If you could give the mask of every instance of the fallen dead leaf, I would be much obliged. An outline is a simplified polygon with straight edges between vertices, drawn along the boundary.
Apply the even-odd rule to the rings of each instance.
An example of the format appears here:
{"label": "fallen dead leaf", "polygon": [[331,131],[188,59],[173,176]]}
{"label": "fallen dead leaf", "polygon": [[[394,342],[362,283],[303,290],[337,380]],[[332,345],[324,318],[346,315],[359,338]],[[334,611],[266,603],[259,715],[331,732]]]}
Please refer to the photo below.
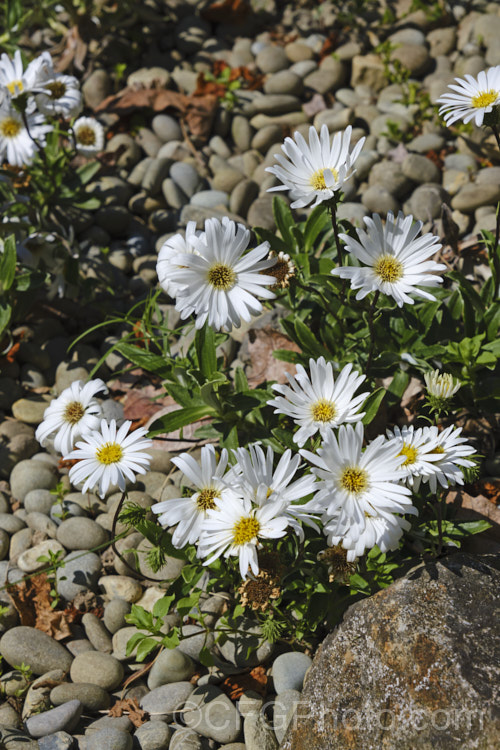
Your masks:
{"label": "fallen dead leaf", "polygon": [[244,674],[229,676],[224,680],[220,686],[221,688],[231,700],[238,700],[246,690],[252,690],[265,697],[267,690],[267,677],[265,668],[261,666],[252,669],[249,673]]}
{"label": "fallen dead leaf", "polygon": [[487,520],[492,524],[491,528],[477,535],[472,536],[464,541],[462,546],[466,551],[482,553],[500,551],[500,508],[483,495],[474,496],[462,489],[452,490],[447,494],[446,502],[455,506],[457,519],[464,520]]}
{"label": "fallen dead leaf", "polygon": [[149,721],[149,714],[140,707],[136,698],[125,698],[117,701],[108,712],[108,716],[113,717],[119,717],[126,715],[135,727],[139,727],[143,724]]}
{"label": "fallen dead leaf", "polygon": [[71,631],[68,619],[64,611],[55,610],[51,606],[52,601],[50,593],[51,586],[46,574],[42,573],[13,586],[8,588],[7,591],[15,608],[19,615],[21,625],[34,627],[48,634],[56,640],[61,640],[71,635]]}
{"label": "fallen dead leaf", "polygon": [[296,368],[294,364],[275,359],[273,355],[274,351],[280,349],[297,352],[301,351],[299,347],[282,333],[270,328],[251,329],[244,338],[240,352],[240,358],[245,362],[249,362],[250,366],[246,371],[248,381],[250,388],[256,387],[265,381],[275,381],[282,384],[287,382],[286,373],[295,374]]}

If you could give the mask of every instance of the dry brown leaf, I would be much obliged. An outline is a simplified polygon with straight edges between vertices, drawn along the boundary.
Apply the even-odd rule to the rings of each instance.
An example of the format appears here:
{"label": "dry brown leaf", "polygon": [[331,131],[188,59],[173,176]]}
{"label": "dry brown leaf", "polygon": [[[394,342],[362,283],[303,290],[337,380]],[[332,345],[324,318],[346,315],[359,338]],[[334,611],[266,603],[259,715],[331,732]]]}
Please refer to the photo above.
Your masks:
{"label": "dry brown leaf", "polygon": [[206,20],[216,23],[236,24],[241,25],[246,22],[249,13],[251,9],[247,0],[223,0],[220,2],[213,2],[206,8],[201,11],[201,16]]}
{"label": "dry brown leaf", "polygon": [[238,700],[246,690],[252,690],[265,697],[267,690],[267,677],[265,668],[260,666],[253,669],[247,674],[228,676],[220,686],[221,688],[231,700]]}
{"label": "dry brown leaf", "polygon": [[125,698],[117,701],[108,712],[108,716],[113,717],[120,717],[126,714],[135,727],[139,727],[149,720],[149,714],[140,707],[136,698]]}
{"label": "dry brown leaf", "polygon": [[51,585],[45,573],[42,573],[7,589],[13,604],[19,615],[21,625],[34,627],[48,634],[56,640],[61,640],[71,635],[71,630],[65,612],[54,610],[51,606],[52,601],[50,593]]}
{"label": "dry brown leaf", "polygon": [[250,388],[256,387],[266,380],[281,383],[287,383],[286,373],[295,374],[296,369],[294,364],[275,359],[273,355],[273,351],[281,349],[297,352],[301,351],[299,347],[282,333],[271,328],[264,328],[260,329],[250,329],[248,336],[243,341],[240,356],[244,361],[250,361],[250,366],[246,371],[248,381]]}
{"label": "dry brown leaf", "polygon": [[212,123],[218,104],[218,96],[211,94],[197,96],[184,94],[162,88],[139,88],[127,87],[117,94],[108,97],[95,109],[96,113],[104,111],[124,115],[133,112],[137,109],[148,108],[158,112],[170,108],[176,110],[181,118],[183,118],[192,135],[206,140],[211,133]]}

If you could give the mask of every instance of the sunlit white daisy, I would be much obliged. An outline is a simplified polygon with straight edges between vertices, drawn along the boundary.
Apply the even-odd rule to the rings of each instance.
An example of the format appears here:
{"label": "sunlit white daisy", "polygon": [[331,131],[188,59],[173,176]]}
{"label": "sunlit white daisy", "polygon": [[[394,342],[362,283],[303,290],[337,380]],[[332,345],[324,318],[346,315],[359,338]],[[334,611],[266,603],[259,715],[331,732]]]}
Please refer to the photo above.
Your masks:
{"label": "sunlit white daisy", "polygon": [[428,441],[437,442],[434,452],[439,458],[433,464],[435,471],[427,477],[422,477],[422,481],[428,482],[432,493],[436,492],[438,484],[445,488],[457,484],[464,484],[463,468],[469,468],[474,466],[475,462],[466,458],[477,451],[467,442],[467,438],[461,437],[462,428],[456,428],[453,424],[440,432],[436,426],[428,427]]}
{"label": "sunlit white daisy", "polygon": [[365,515],[365,524],[363,529],[358,535],[358,530],[352,534],[349,529],[344,535],[339,535],[336,518],[332,518],[325,514],[323,529],[329,545],[336,545],[341,543],[343,548],[347,551],[347,561],[352,562],[377,545],[383,553],[398,548],[400,540],[404,532],[410,529],[411,525],[406,519],[398,515],[393,515],[389,518],[378,515]]}
{"label": "sunlit white daisy", "polygon": [[81,110],[82,106],[82,97],[79,86],[78,80],[72,76],[57,73],[50,71],[47,78],[43,82],[44,93],[40,93],[35,96],[36,105],[41,113],[50,116],[54,116],[61,115],[65,118],[71,118],[77,116]]}
{"label": "sunlit white daisy", "polygon": [[85,432],[97,429],[100,423],[101,407],[94,397],[99,392],[107,393],[108,390],[103,380],[98,378],[85,384],[80,380],[74,382],[61,393],[59,397],[52,401],[44,413],[44,417],[36,431],[35,436],[42,446],[50,436],[54,436],[54,448],[65,456],[73,449],[76,440]]}
{"label": "sunlit white daisy", "polygon": [[[351,425],[340,426],[337,438],[331,429],[327,430],[317,454],[304,450],[299,452],[313,464],[313,473],[318,477],[318,490],[314,498],[316,505],[324,511],[322,518],[324,526],[328,528],[329,544],[337,544],[342,541],[343,546],[348,550],[348,560],[353,560],[357,555],[356,542],[373,532],[367,531],[372,518],[384,518],[389,525],[394,525],[393,517],[395,513],[417,513],[411,502],[410,489],[400,483],[406,476],[401,467],[400,444],[395,441],[388,442],[382,434],[363,448],[364,425],[357,423],[355,428]],[[347,541],[348,546],[344,545],[344,537]]]}
{"label": "sunlit white daisy", "polygon": [[196,221],[189,221],[186,226],[185,235],[178,233],[167,239],[162,246],[159,252],[156,268],[158,279],[161,287],[170,297],[176,297],[179,291],[184,286],[172,279],[171,272],[172,268],[179,268],[175,263],[171,263],[174,257],[183,254],[198,254],[194,247],[193,240],[201,235],[201,231],[196,231]]}
{"label": "sunlit white daisy", "polygon": [[421,481],[437,471],[436,462],[440,459],[435,451],[438,444],[438,436],[430,431],[428,426],[415,429],[413,425],[400,427],[395,426],[393,430],[387,430],[387,437],[389,441],[396,440],[400,450],[399,455],[401,462],[400,467],[405,473],[405,481],[409,487],[418,490]]}
{"label": "sunlit white daisy", "polygon": [[277,384],[272,386],[273,390],[282,395],[267,402],[271,406],[275,406],[275,413],[290,415],[300,427],[293,437],[298,446],[303,446],[308,438],[319,432],[324,437],[329,428],[335,428],[344,423],[358,422],[365,414],[358,412],[369,392],[363,392],[357,396],[353,395],[367,376],[352,371],[352,364],[347,364],[338,375],[335,381],[332,363],[325,361],[323,356],[317,360],[309,359],[310,378],[302,365],[297,365],[297,372],[295,376],[286,373],[290,386]]}
{"label": "sunlit white daisy", "polygon": [[75,141],[75,146],[78,153],[91,158],[104,149],[104,131],[103,127],[96,119],[88,117],[79,117],[73,125],[73,130]]}
{"label": "sunlit white daisy", "polygon": [[198,237],[191,236],[191,242],[196,252],[179,254],[171,258],[171,267],[167,272],[169,277],[178,287],[176,306],[183,320],[194,311],[197,328],[201,328],[207,320],[214,329],[231,331],[233,326],[240,327],[241,320],[250,321],[252,316],[262,312],[262,305],[255,295],[268,299],[274,298],[275,294],[265,287],[275,284],[275,278],[261,272],[275,264],[275,259],[266,259],[270,243],[266,242],[245,254],[250,238],[250,232],[241,224],[237,225],[225,216],[221,222],[215,218],[206,220],[204,233]]}
{"label": "sunlit white daisy", "polygon": [[281,148],[285,155],[273,154],[280,165],[265,168],[284,184],[267,189],[269,191],[289,190],[292,201],[291,208],[301,208],[313,202],[314,206],[333,198],[335,194],[354,173],[353,166],[361,151],[366,138],[361,138],[349,153],[352,129],[349,125],[344,132],[335,133],[331,146],[328,128],[325,123],[321,129],[319,137],[315,128],[311,126],[309,132],[309,144],[298,131],[294,133],[294,140],[287,136]]}
{"label": "sunlit white daisy", "polygon": [[51,58],[48,52],[43,53],[28,64],[25,70],[20,51],[16,50],[13,59],[4,53],[0,56],[0,89],[3,88],[11,98],[15,98],[22,94],[30,93],[43,87],[41,82],[43,69]]}
{"label": "sunlit white daisy", "polygon": [[148,431],[147,428],[139,428],[129,434],[131,422],[126,420],[118,430],[114,418],[109,423],[103,419],[98,429],[85,433],[81,441],[77,442],[75,450],[64,456],[64,460],[75,460],[79,461],[69,471],[70,482],[75,486],[83,482],[82,493],[97,489],[102,499],[110,486],[117,486],[123,493],[125,490],[125,479],[135,482],[135,473],[145,474],[149,467],[152,457],[146,452],[152,445],[152,440],[144,438]]}
{"label": "sunlit white daisy", "polygon": [[363,266],[339,267],[332,270],[332,274],[351,281],[351,289],[359,289],[355,299],[362,299],[371,292],[381,292],[388,296],[392,296],[401,308],[405,302],[413,305],[414,301],[408,294],[416,294],[430,300],[436,300],[433,295],[416,287],[417,285],[436,286],[443,281],[442,277],[435,275],[436,272],[446,270],[446,266],[428,259],[442,247],[437,236],[428,233],[416,239],[423,225],[420,221],[413,222],[413,216],[404,216],[401,211],[395,221],[393,213],[389,212],[384,226],[378,214],[364,218],[368,230],[357,229],[359,242],[348,235],[341,234],[340,238],[344,241],[346,248]]}
{"label": "sunlit white daisy", "polygon": [[158,521],[164,527],[177,525],[172,537],[172,541],[175,547],[180,548],[188,544],[196,544],[198,540],[209,510],[216,509],[216,501],[219,500],[223,503],[232,501],[234,494],[231,488],[221,481],[226,471],[228,460],[227,450],[223,449],[218,464],[214,448],[211,444],[201,447],[200,464],[189,453],[184,453],[171,461],[184,473],[189,483],[196,489],[190,497],[181,497],[164,500],[152,506],[153,512],[159,515]]}
{"label": "sunlit white daisy", "polygon": [[478,73],[477,79],[466,73],[465,79],[455,78],[456,83],[447,86],[454,92],[444,94],[436,100],[442,105],[439,110],[439,114],[443,116],[446,123],[450,125],[459,120],[467,123],[473,120],[479,128],[483,123],[484,115],[491,112],[495,106],[500,105],[500,65]]}
{"label": "sunlit white daisy", "polygon": [[283,515],[289,518],[289,524],[301,539],[304,535],[300,521],[318,530],[319,528],[315,522],[317,518],[317,510],[304,500],[316,490],[316,477],[309,473],[293,481],[302,461],[299,455],[292,456],[292,451],[288,449],[282,455],[275,469],[274,466],[274,450],[269,445],[265,453],[260,444],[252,444],[247,448],[239,448],[232,451],[237,462],[225,476],[223,481],[229,487],[233,487],[237,492],[239,487],[251,497],[254,503],[261,506],[268,502],[280,501],[284,503]]}
{"label": "sunlit white daisy", "polygon": [[17,166],[29,165],[38,149],[38,145],[42,148],[45,144],[45,135],[53,129],[51,125],[47,124],[42,114],[27,110],[24,114],[26,123],[23,119],[23,115],[13,107],[9,99],[5,99],[0,105],[0,162],[6,160],[9,164]]}
{"label": "sunlit white daisy", "polygon": [[423,374],[428,394],[438,399],[449,400],[457,393],[461,386],[461,382],[449,373],[442,373],[438,370],[434,370],[433,372]]}
{"label": "sunlit white daisy", "polygon": [[250,497],[246,495],[242,497],[236,497],[230,502],[217,501],[217,509],[208,510],[208,517],[204,523],[198,546],[198,557],[207,558],[203,565],[209,565],[222,555],[227,558],[231,556],[238,556],[241,576],[246,579],[250,569],[254,575],[258,575],[259,571],[257,549],[262,546],[262,540],[283,537],[290,520],[282,513],[283,503],[269,501],[261,506],[254,506]]}

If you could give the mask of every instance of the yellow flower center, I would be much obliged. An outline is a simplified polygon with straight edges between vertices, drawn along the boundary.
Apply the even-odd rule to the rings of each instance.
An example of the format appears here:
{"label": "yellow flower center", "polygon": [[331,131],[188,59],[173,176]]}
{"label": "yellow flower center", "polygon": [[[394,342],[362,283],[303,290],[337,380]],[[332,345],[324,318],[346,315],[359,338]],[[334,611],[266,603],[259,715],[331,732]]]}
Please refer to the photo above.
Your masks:
{"label": "yellow flower center", "polygon": [[216,263],[208,270],[208,282],[214,287],[219,290],[227,291],[233,287],[236,281],[236,273],[231,267],[221,263]]}
{"label": "yellow flower center", "polygon": [[80,126],[76,132],[76,136],[77,140],[81,145],[88,146],[95,145],[96,141],[96,135],[94,129],[87,125]]}
{"label": "yellow flower center", "polygon": [[255,517],[243,517],[233,526],[233,544],[240,545],[250,542],[258,535],[260,528],[260,523]]}
{"label": "yellow flower center", "polygon": [[351,493],[358,494],[366,490],[368,486],[368,477],[367,473],[364,469],[357,467],[348,467],[343,470],[340,480],[341,487]]}
{"label": "yellow flower center", "polygon": [[81,403],[77,401],[68,404],[66,407],[63,419],[73,425],[79,422],[85,413],[85,409]]}
{"label": "yellow flower center", "polygon": [[0,122],[0,133],[3,137],[8,138],[12,138],[17,136],[21,130],[22,126],[21,122],[12,116],[8,116]]}
{"label": "yellow flower center", "polygon": [[215,498],[220,498],[221,496],[219,491],[215,489],[211,488],[205,488],[201,490],[196,501],[197,506],[200,511],[204,511],[216,508]]}
{"label": "yellow flower center", "polygon": [[[325,168],[322,168],[313,173],[310,179],[310,184],[315,191],[324,190],[328,189],[325,181],[324,174]],[[333,175],[336,181],[338,178],[338,171],[333,168],[329,168]]]}
{"label": "yellow flower center", "polygon": [[313,404],[311,410],[313,421],[327,423],[334,419],[336,412],[336,408],[334,403],[325,399],[321,399]]}
{"label": "yellow flower center", "polygon": [[109,442],[102,445],[98,450],[96,454],[97,460],[101,463],[107,465],[119,462],[123,456],[123,451],[120,445],[116,443]]}
{"label": "yellow flower center", "polygon": [[439,445],[431,452],[439,454],[444,454],[445,452],[444,448],[441,446]]}
{"label": "yellow flower center", "polygon": [[7,88],[12,96],[14,96],[22,92],[24,88],[23,84],[21,80],[14,80],[7,84]]}
{"label": "yellow flower center", "polygon": [[60,81],[54,81],[44,86],[50,93],[50,99],[55,100],[60,99],[66,92],[67,88],[65,84]]}
{"label": "yellow flower center", "polygon": [[415,463],[418,456],[418,452],[416,448],[410,445],[404,443],[401,452],[397,455],[405,456],[405,460],[400,464],[403,466],[407,466]]}
{"label": "yellow flower center", "polygon": [[481,108],[486,107],[494,103],[499,96],[499,92],[491,88],[488,92],[482,92],[478,94],[472,98],[471,103],[473,108]]}
{"label": "yellow flower center", "polygon": [[393,256],[389,254],[386,254],[379,257],[374,266],[374,273],[378,276],[385,282],[395,283],[404,275],[404,268],[402,263]]}

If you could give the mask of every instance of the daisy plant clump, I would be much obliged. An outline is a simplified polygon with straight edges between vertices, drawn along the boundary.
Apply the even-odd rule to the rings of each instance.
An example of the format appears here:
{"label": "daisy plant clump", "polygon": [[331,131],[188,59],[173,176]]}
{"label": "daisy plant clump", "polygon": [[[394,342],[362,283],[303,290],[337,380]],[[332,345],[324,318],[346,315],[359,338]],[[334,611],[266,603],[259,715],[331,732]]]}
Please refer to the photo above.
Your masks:
{"label": "daisy plant clump", "polygon": [[[366,216],[362,230],[339,218],[345,181],[356,187],[356,163],[363,143],[351,144],[352,129],[334,135],[310,129],[308,143],[300,134],[286,140],[271,173],[281,182],[276,191],[288,191],[291,205],[277,195],[272,199],[276,231],[255,226],[253,245],[249,230],[227,218],[208,218],[198,230],[193,222],[163,243],[157,258],[159,286],[137,319],[125,318],[132,331],[113,346],[134,365],[153,372],[179,407],[153,421],[149,434],[171,447],[177,431],[192,426],[179,436],[194,446],[171,459],[176,483],[153,507],[155,522],[141,508],[128,506],[120,517],[154,539],[156,568],[166,554],[185,560],[181,576],[169,586],[169,605],[203,625],[199,592],[224,592],[227,628],[237,630],[240,615],[257,620],[265,637],[313,647],[339,619],[351,596],[374,593],[424,556],[445,554],[488,525],[455,518],[448,490],[467,485],[484,448],[469,427],[474,419],[498,412],[495,384],[500,376],[498,337],[500,322],[494,277],[482,285],[464,278],[445,241],[408,215]],[[168,294],[181,320],[173,330],[159,308]],[[77,476],[91,485],[99,480],[100,472],[85,475],[82,468]],[[134,344],[134,332],[139,324],[142,338]],[[183,636],[177,629],[168,644]],[[156,649],[156,639],[143,648]]]}
{"label": "daisy plant clump", "polygon": [[[82,96],[78,78],[56,72],[51,55],[45,51],[26,65],[18,49],[12,58],[5,53],[0,56],[0,196],[3,205],[9,207],[8,221],[4,221],[5,228],[15,232],[17,244],[21,249],[33,237],[45,233],[55,236],[60,250],[65,284],[57,284],[57,293],[65,293],[68,282],[74,287],[79,280],[79,270],[74,258],[78,256],[78,247],[74,241],[72,226],[81,210],[99,208],[100,200],[86,193],[85,186],[95,175],[101,166],[98,162],[82,164],[74,163],[79,153],[93,159],[104,146],[104,130],[97,121],[92,120],[90,125],[75,119],[82,111]],[[50,260],[37,264],[42,275],[52,285],[54,271]],[[76,132],[81,133],[80,141],[75,142],[75,125],[79,122]],[[68,222],[68,212],[71,212],[72,220]],[[21,253],[18,260],[24,262]]]}

